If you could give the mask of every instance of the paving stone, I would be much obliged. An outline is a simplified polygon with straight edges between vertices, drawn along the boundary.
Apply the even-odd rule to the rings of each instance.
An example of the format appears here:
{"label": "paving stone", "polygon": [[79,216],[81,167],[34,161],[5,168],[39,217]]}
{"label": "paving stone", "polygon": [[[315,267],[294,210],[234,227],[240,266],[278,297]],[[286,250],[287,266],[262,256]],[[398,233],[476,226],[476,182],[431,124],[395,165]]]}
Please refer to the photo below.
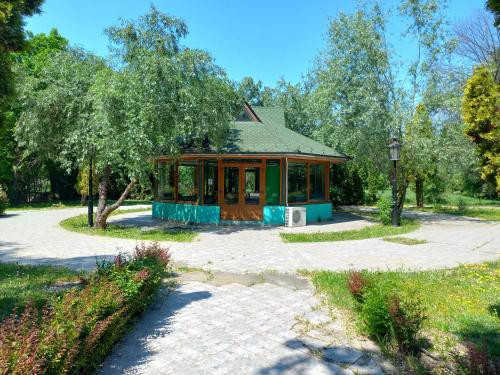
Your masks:
{"label": "paving stone", "polygon": [[353,364],[363,356],[363,352],[346,347],[331,347],[323,350],[323,355],[326,360],[337,363],[348,364]]}
{"label": "paving stone", "polygon": [[261,280],[257,274],[241,274],[229,272],[214,272],[208,280],[208,283],[216,286],[220,286],[228,284],[235,283],[247,286],[251,286],[257,283]]}

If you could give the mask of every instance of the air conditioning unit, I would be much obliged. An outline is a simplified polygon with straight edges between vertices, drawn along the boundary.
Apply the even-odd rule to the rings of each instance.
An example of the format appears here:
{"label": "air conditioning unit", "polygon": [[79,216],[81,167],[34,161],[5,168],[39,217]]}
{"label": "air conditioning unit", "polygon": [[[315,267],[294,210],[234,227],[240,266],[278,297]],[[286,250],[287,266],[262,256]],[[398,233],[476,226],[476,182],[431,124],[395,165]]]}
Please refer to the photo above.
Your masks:
{"label": "air conditioning unit", "polygon": [[285,225],[289,227],[304,226],[306,225],[306,208],[302,207],[287,207],[285,213]]}

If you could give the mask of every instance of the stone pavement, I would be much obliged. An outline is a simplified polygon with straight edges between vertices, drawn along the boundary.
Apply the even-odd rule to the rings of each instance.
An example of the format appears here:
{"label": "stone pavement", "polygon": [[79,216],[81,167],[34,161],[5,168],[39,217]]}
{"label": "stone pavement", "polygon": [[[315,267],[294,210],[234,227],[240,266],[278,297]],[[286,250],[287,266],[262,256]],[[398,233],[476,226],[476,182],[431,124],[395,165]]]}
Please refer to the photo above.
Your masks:
{"label": "stone pavement", "polygon": [[[234,283],[217,286],[195,281],[185,283],[173,291],[139,321],[132,330],[116,347],[112,355],[106,359],[100,371],[100,375],[115,374],[313,374],[355,374],[383,374],[382,370],[392,368],[379,354],[377,346],[368,341],[348,339],[341,321],[333,320],[324,309],[318,308],[318,302],[310,290],[291,290],[284,287],[266,283],[249,287]],[[319,329],[328,325],[344,338],[341,343],[325,329]]]}
{"label": "stone pavement", "polygon": [[[311,290],[293,275],[298,269],[328,269],[337,270],[355,268],[384,269],[430,269],[497,259],[500,251],[500,223],[491,223],[473,219],[420,214],[423,223],[420,229],[404,236],[430,241],[422,245],[408,246],[376,239],[354,241],[293,244],[282,243],[278,234],[285,228],[241,227],[199,227],[200,236],[192,243],[168,243],[175,263],[212,270],[214,276],[209,279],[201,272],[181,277],[179,286],[166,298],[159,298],[156,306],[148,311],[105,362],[101,370],[102,374],[326,374],[378,374],[392,369],[384,360],[373,343],[353,337],[341,312],[326,312]],[[92,269],[99,258],[110,258],[120,251],[131,251],[137,241],[79,234],[67,231],[58,226],[61,220],[85,212],[84,207],[58,210],[17,211],[0,218],[0,261],[59,264],[77,268]],[[288,231],[340,230],[357,228],[370,224],[363,220],[337,214],[337,223],[288,229]],[[156,226],[148,213],[131,213],[112,219],[123,225]],[[291,273],[280,275],[272,270]]]}
{"label": "stone pavement", "polygon": [[[500,222],[487,222],[475,219],[423,213],[418,215],[423,221],[421,229],[402,236],[430,241],[423,244],[412,246],[387,242],[380,239],[370,239],[354,241],[307,243],[283,243],[278,235],[284,228],[224,226],[202,226],[198,228],[200,235],[192,243],[165,243],[170,249],[174,261],[193,267],[239,273],[271,270],[293,273],[301,269],[320,269],[343,270],[355,268],[378,269],[430,269],[452,267],[462,263],[474,263],[496,259],[500,254]],[[36,211],[15,211],[0,219],[0,262],[12,261],[57,264],[61,264],[76,268],[90,269],[95,266],[96,257],[113,257],[119,250],[131,251],[137,241],[123,239],[85,235],[67,231],[59,226],[60,220],[85,212],[84,208]],[[138,223],[145,226],[153,223],[149,212],[137,212],[118,216],[112,219],[121,224]],[[339,228],[345,229],[366,225],[365,221],[354,217],[337,224]],[[334,225],[323,224],[316,226],[307,226],[307,230],[320,229]],[[295,232],[305,228],[293,228]]]}

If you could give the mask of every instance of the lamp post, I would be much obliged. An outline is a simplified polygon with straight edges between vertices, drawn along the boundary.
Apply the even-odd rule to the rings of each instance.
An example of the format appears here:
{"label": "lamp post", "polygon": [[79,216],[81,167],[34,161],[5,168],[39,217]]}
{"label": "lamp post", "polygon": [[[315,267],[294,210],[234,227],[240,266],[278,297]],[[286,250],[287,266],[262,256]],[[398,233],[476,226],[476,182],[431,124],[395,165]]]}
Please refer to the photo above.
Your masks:
{"label": "lamp post", "polygon": [[400,159],[400,154],[401,144],[397,142],[397,138],[392,138],[392,143],[388,146],[389,148],[390,160],[394,161],[393,162],[392,187],[392,226],[400,226],[397,203],[397,163]]}
{"label": "lamp post", "polygon": [[95,150],[93,146],[92,146],[90,151],[89,164],[88,190],[89,199],[88,204],[88,227],[93,227],[93,161]]}

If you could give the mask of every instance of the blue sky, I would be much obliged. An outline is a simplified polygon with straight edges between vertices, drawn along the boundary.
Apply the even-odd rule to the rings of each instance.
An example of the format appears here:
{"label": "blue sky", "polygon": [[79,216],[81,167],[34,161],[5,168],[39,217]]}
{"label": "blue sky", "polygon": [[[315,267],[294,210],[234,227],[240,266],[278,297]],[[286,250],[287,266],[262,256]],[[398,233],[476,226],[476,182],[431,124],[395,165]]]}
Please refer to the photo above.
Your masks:
{"label": "blue sky", "polygon": [[[36,33],[47,32],[54,27],[72,43],[103,56],[107,55],[107,40],[103,32],[105,27],[117,24],[119,18],[134,19],[148,11],[150,4],[155,4],[159,10],[184,19],[188,25],[190,33],[185,42],[189,47],[205,49],[213,55],[217,63],[225,69],[231,79],[238,80],[247,75],[272,86],[281,77],[295,83],[307,72],[319,50],[323,48],[329,20],[339,12],[351,12],[355,7],[355,1],[341,0],[256,0],[249,2],[230,0],[161,0],[153,1],[131,0],[88,0],[84,1],[46,0],[43,6],[43,13],[27,19],[26,29]],[[470,16],[474,11],[484,7],[484,0],[452,0],[448,2],[447,19],[452,23]],[[391,22],[390,41],[403,60],[411,57],[413,52],[412,44],[400,37],[403,27],[401,20],[395,17]]]}

